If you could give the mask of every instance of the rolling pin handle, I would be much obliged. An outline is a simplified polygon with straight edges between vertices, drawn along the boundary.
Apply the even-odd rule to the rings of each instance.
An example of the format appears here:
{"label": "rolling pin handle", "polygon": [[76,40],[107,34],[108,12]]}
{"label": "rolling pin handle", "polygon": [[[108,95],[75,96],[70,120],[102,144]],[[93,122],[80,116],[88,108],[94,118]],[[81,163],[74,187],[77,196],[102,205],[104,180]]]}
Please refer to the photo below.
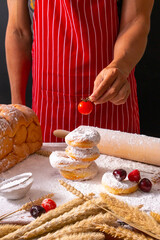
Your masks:
{"label": "rolling pin handle", "polygon": [[70,132],[65,130],[59,129],[58,129],[54,131],[53,134],[55,136],[59,138],[65,138],[66,136],[66,135]]}

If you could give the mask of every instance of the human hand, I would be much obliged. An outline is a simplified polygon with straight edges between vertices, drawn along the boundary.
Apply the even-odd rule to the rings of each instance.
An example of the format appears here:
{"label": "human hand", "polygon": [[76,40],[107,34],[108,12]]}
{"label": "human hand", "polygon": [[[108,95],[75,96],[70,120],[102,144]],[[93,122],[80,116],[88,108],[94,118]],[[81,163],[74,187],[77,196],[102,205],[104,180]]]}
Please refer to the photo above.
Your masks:
{"label": "human hand", "polygon": [[130,85],[127,79],[127,75],[120,70],[119,68],[112,66],[108,66],[101,71],[96,78],[94,83],[94,87],[93,92],[89,98],[90,100],[96,104],[101,104],[106,102],[109,101],[116,105],[124,104],[126,101],[130,93]]}

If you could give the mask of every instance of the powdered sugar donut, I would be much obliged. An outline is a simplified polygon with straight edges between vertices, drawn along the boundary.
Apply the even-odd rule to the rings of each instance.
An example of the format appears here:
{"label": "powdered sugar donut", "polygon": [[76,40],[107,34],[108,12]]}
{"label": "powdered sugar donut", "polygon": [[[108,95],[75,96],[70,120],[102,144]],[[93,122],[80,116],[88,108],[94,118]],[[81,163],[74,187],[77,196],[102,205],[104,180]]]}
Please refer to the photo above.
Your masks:
{"label": "powdered sugar donut", "polygon": [[68,134],[65,138],[66,143],[74,147],[85,148],[91,148],[99,143],[100,139],[100,135],[95,129],[88,126],[80,126]]}
{"label": "powdered sugar donut", "polygon": [[89,167],[90,163],[88,162],[76,161],[73,159],[67,156],[65,152],[63,151],[54,151],[54,153],[53,151],[49,157],[50,163],[53,168],[57,168],[61,170],[71,171],[76,169],[85,168]]}
{"label": "powdered sugar donut", "polygon": [[92,162],[90,166],[88,168],[82,169],[77,169],[72,171],[68,171],[60,170],[60,174],[65,178],[71,180],[79,180],[77,181],[88,180],[93,178],[97,175],[98,171],[98,168],[95,162]]}
{"label": "powdered sugar donut", "polygon": [[121,181],[119,181],[114,177],[112,172],[106,172],[102,177],[102,184],[108,192],[118,195],[123,194],[129,194],[135,192],[138,188],[138,183],[129,181],[130,180],[126,179],[120,182]]}
{"label": "powdered sugar donut", "polygon": [[93,148],[89,148],[85,149],[86,148],[80,148],[69,146],[68,146],[65,151],[66,151],[66,154],[70,157],[76,160],[80,160],[85,162],[88,161],[93,161],[97,159],[100,155],[99,149],[95,146]]}

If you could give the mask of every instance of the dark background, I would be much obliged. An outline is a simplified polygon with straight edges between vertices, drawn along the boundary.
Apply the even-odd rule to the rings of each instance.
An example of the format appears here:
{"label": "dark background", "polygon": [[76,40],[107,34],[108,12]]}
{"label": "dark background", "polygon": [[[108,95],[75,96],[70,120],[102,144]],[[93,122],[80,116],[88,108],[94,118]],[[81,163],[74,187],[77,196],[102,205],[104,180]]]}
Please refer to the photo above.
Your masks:
{"label": "dark background", "polygon": [[[154,7],[152,12],[151,21],[151,28],[148,40],[146,51],[143,57],[136,67],[136,73],[138,96],[140,113],[140,117],[141,133],[151,136],[160,137],[160,75],[160,0],[155,0]],[[7,22],[8,15],[7,10],[6,0],[0,0],[0,104],[6,104],[10,103],[10,90],[5,58],[5,51],[4,47],[6,26]],[[27,90],[27,100],[26,104],[31,107],[31,87],[32,81],[30,76],[28,85]]]}

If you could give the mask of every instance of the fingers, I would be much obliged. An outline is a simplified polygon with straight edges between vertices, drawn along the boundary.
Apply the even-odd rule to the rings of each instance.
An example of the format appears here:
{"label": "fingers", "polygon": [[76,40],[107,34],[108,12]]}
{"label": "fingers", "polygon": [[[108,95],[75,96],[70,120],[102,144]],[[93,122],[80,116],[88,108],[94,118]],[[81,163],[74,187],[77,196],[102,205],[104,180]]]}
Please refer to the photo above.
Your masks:
{"label": "fingers", "polygon": [[[103,81],[103,78],[101,74],[100,74],[96,77],[96,80],[94,81],[94,88],[93,88],[93,93],[95,92],[98,87],[101,83]],[[94,96],[91,96],[94,97]],[[92,94],[93,95],[93,94]]]}
{"label": "fingers", "polygon": [[109,101],[116,105],[124,104],[126,101],[130,93],[130,85],[128,81],[124,83],[124,82],[120,84],[118,84],[118,81],[116,81],[107,92],[99,99],[94,103],[97,104],[101,104],[106,102]]}
{"label": "fingers", "polygon": [[126,101],[130,93],[130,85],[127,79],[127,78],[119,69],[115,68],[106,68],[101,71],[101,72],[97,77],[94,83],[94,89],[92,95],[89,97],[91,101],[92,101],[96,104],[101,104],[106,102],[109,101],[116,105],[124,104]]}
{"label": "fingers", "polygon": [[119,92],[123,86],[124,85],[125,85],[124,79],[123,79],[120,77],[118,77],[113,83],[107,91],[96,101],[95,100],[95,104],[100,104],[104,103],[108,101],[110,101],[115,98],[116,98],[119,93]]}
{"label": "fingers", "polygon": [[129,97],[130,93],[130,85],[127,81],[120,90],[116,97],[115,97],[109,101],[116,105],[120,105],[125,103],[126,102],[128,97]]}
{"label": "fingers", "polygon": [[115,69],[104,69],[97,77],[94,83],[94,87],[92,95],[90,96],[90,100],[96,103],[97,103],[98,100],[102,97],[105,92],[107,92],[110,87],[116,79],[117,75],[117,70]]}

